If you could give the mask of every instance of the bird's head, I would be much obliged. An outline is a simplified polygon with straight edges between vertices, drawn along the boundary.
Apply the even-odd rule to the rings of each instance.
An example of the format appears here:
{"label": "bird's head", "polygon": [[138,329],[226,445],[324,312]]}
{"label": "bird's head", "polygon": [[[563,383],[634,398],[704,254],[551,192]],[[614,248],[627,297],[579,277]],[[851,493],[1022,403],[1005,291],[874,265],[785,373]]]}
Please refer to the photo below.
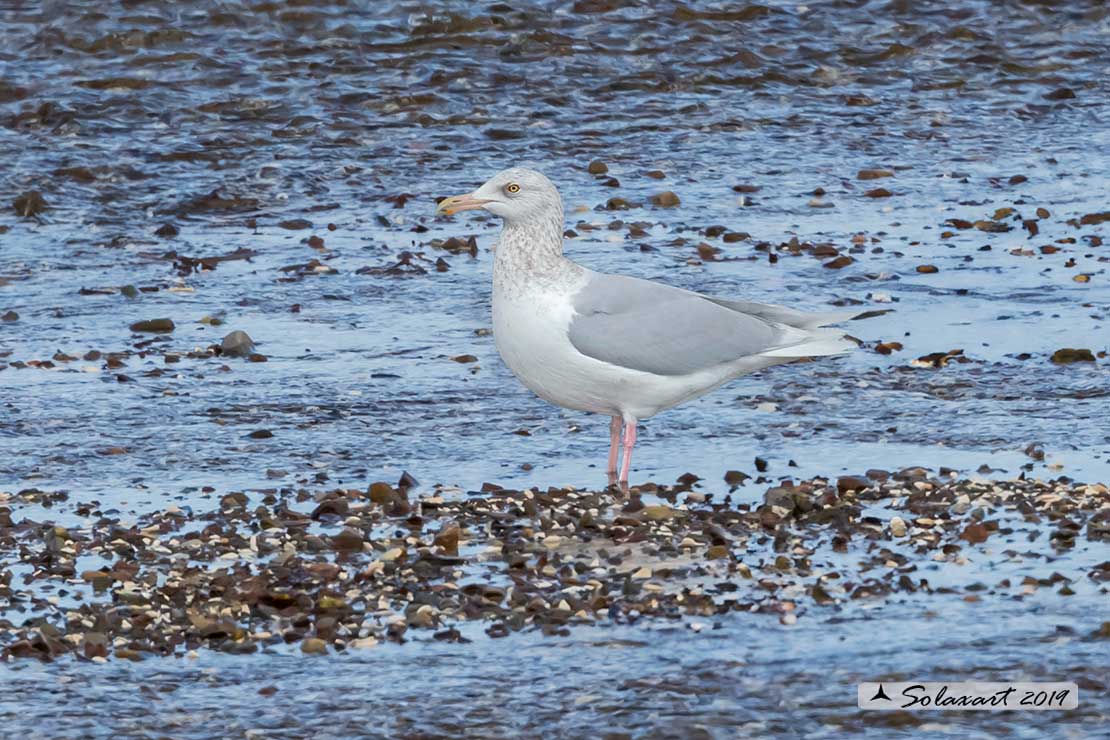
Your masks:
{"label": "bird's head", "polygon": [[549,219],[554,216],[562,219],[562,203],[557,189],[547,177],[536,171],[523,168],[511,168],[498,173],[477,189],[471,193],[446,198],[439,202],[436,209],[437,214],[451,215],[464,210],[483,209],[503,219],[507,224],[522,223],[538,218]]}

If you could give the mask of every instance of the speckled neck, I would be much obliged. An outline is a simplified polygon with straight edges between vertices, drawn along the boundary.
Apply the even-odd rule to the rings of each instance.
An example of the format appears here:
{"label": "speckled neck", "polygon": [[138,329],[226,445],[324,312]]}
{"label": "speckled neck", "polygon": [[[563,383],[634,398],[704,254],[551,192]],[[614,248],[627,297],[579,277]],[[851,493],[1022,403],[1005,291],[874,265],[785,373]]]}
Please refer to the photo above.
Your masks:
{"label": "speckled neck", "polygon": [[506,222],[496,248],[493,279],[495,289],[510,293],[517,293],[532,289],[549,289],[568,285],[579,276],[583,269],[563,256],[563,214],[561,208],[554,208],[533,218],[522,222]]}

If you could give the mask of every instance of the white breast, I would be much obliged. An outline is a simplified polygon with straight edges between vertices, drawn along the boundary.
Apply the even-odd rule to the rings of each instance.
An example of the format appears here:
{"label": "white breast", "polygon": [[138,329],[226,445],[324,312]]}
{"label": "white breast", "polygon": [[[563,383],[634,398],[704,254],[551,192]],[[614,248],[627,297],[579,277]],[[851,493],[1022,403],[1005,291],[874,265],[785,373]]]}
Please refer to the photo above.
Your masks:
{"label": "white breast", "polygon": [[574,314],[568,291],[545,289],[529,289],[525,286],[516,285],[509,289],[495,282],[492,311],[495,342],[502,359],[518,379],[528,388],[547,401],[564,407],[596,413],[620,414],[612,394],[612,386],[621,384],[620,369],[595,361],[580,354],[569,341],[568,328]]}

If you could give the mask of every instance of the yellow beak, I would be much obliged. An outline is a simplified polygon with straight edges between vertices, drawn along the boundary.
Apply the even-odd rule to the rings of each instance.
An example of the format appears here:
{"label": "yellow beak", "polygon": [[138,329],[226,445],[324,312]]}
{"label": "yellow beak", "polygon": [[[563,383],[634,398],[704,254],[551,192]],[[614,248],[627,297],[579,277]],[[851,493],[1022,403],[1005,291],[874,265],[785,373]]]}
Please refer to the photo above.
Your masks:
{"label": "yellow beak", "polygon": [[472,193],[444,198],[438,203],[436,209],[436,214],[451,215],[461,211],[478,209],[483,207],[489,200],[474,197]]}

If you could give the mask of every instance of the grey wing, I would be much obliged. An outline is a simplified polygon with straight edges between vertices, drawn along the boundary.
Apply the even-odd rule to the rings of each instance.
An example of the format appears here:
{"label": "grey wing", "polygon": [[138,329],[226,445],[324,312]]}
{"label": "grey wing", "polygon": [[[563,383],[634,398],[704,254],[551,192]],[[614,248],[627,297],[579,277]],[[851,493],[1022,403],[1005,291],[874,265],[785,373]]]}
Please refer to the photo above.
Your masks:
{"label": "grey wing", "polygon": [[869,312],[854,311],[836,312],[816,312],[802,311],[782,306],[748,301],[716,298],[707,296],[706,299],[731,310],[752,315],[767,321],[804,329],[812,329],[853,319],[866,317]]}
{"label": "grey wing", "polygon": [[736,310],[694,293],[669,286],[629,277],[594,274],[573,301],[576,315],[569,327],[569,339],[578,351],[590,357],[624,367],[661,375],[683,375],[798,342],[801,333],[787,326]]}

